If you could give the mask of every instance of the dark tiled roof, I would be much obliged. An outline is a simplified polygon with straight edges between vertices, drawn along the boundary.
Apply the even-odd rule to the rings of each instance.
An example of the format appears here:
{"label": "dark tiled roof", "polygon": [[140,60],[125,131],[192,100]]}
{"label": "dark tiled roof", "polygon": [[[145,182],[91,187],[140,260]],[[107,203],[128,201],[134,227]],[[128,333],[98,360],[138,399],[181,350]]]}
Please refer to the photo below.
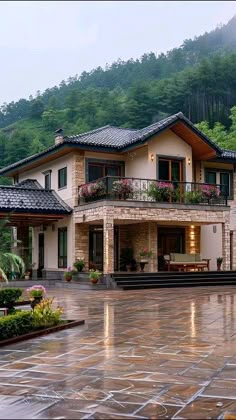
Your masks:
{"label": "dark tiled roof", "polygon": [[224,159],[229,159],[236,160],[236,151],[230,150],[226,150],[225,148],[222,152],[221,158],[222,157]]}
{"label": "dark tiled roof", "polygon": [[15,185],[9,186],[0,185],[0,211],[5,211],[9,212],[13,211],[20,212],[29,212],[41,214],[47,214],[45,213],[56,214],[67,214],[71,213],[72,209],[52,190],[46,190],[40,186],[37,181],[28,179]]}
{"label": "dark tiled roof", "polygon": [[37,180],[33,179],[28,179],[24,180],[14,185],[19,188],[36,189],[43,189],[43,187],[41,186]]}
{"label": "dark tiled roof", "polygon": [[[82,134],[71,136],[64,136],[61,143],[54,145],[39,153],[12,164],[4,168],[0,169],[0,175],[4,175],[8,172],[18,168],[24,165],[69,145],[99,149],[108,149],[111,151],[122,152],[128,147],[136,144],[145,141],[153,135],[156,134],[180,121],[184,123],[198,135],[216,151],[219,157],[227,159],[227,153],[230,151],[224,151],[199,130],[180,112],[155,123],[145,128],[136,130],[137,129],[119,128],[108,125]],[[236,154],[229,157],[232,159],[236,159]]]}

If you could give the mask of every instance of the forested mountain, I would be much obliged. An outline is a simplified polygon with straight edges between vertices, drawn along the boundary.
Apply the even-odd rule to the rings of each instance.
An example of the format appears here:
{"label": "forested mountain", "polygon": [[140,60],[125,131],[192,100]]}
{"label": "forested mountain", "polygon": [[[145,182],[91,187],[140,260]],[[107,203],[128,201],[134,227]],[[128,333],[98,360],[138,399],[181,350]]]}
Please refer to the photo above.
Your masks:
{"label": "forested mountain", "polygon": [[222,136],[224,132],[224,147],[236,148],[233,132],[236,132],[235,111],[234,107],[230,117],[230,110],[236,103],[236,16],[225,25],[192,40],[185,40],[182,46],[157,56],[153,53],[145,54],[138,60],[131,59],[125,62],[119,60],[104,69],[100,67],[88,73],[84,71],[80,77],[75,76],[42,93],[38,92],[36,96],[2,105],[0,109],[0,167],[7,165],[28,155],[40,151],[45,147],[53,143],[55,129],[62,126],[66,134],[75,134],[108,124],[119,126],[139,128],[146,126],[168,115],[181,111],[195,123],[201,123],[201,128],[218,142],[222,144]]}

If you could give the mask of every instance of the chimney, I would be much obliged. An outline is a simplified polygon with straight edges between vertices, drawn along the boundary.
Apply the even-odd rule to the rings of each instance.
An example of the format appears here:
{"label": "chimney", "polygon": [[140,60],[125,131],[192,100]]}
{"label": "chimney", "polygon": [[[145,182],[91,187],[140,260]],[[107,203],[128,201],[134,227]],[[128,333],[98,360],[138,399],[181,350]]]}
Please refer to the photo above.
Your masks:
{"label": "chimney", "polygon": [[64,133],[62,128],[61,128],[55,131],[56,136],[55,139],[55,144],[58,144],[63,142],[64,138]]}

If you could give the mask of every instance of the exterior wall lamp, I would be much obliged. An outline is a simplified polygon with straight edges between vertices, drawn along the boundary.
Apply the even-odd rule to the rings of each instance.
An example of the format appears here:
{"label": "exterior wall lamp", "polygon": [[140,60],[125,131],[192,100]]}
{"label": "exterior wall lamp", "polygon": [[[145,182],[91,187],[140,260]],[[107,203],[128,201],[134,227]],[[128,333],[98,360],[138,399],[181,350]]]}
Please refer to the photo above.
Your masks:
{"label": "exterior wall lamp", "polygon": [[189,157],[187,161],[188,165],[192,164],[191,163],[191,159]]}
{"label": "exterior wall lamp", "polygon": [[154,154],[151,154],[151,160],[153,163],[154,159]]}

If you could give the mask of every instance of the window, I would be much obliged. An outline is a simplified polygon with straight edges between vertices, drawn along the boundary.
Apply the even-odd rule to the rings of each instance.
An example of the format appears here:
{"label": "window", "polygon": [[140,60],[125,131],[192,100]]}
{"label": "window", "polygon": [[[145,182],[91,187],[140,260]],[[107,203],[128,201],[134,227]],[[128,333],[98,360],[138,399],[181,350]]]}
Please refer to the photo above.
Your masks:
{"label": "window", "polygon": [[233,172],[229,170],[210,169],[206,169],[205,174],[205,179],[206,183],[213,184],[220,184],[222,193],[226,195],[230,198],[233,198]]}
{"label": "window", "polygon": [[88,175],[87,173],[88,182],[90,182],[102,177],[109,176],[122,176],[122,166],[120,163],[110,162],[112,163],[105,161],[107,162],[88,162]]}
{"label": "window", "polygon": [[183,160],[176,160],[165,158],[159,158],[158,163],[158,170],[157,172],[158,176],[158,180],[165,181],[182,181],[183,177]]}
{"label": "window", "polygon": [[67,266],[67,228],[65,227],[63,228],[58,228],[58,268],[66,268]]}
{"label": "window", "polygon": [[45,189],[51,189],[51,171],[46,171],[48,172],[44,172],[44,176],[45,178],[44,182],[45,186]]}
{"label": "window", "polygon": [[66,167],[64,168],[63,168],[59,170],[58,171],[58,189],[63,188],[65,188],[67,185],[67,167]]}

